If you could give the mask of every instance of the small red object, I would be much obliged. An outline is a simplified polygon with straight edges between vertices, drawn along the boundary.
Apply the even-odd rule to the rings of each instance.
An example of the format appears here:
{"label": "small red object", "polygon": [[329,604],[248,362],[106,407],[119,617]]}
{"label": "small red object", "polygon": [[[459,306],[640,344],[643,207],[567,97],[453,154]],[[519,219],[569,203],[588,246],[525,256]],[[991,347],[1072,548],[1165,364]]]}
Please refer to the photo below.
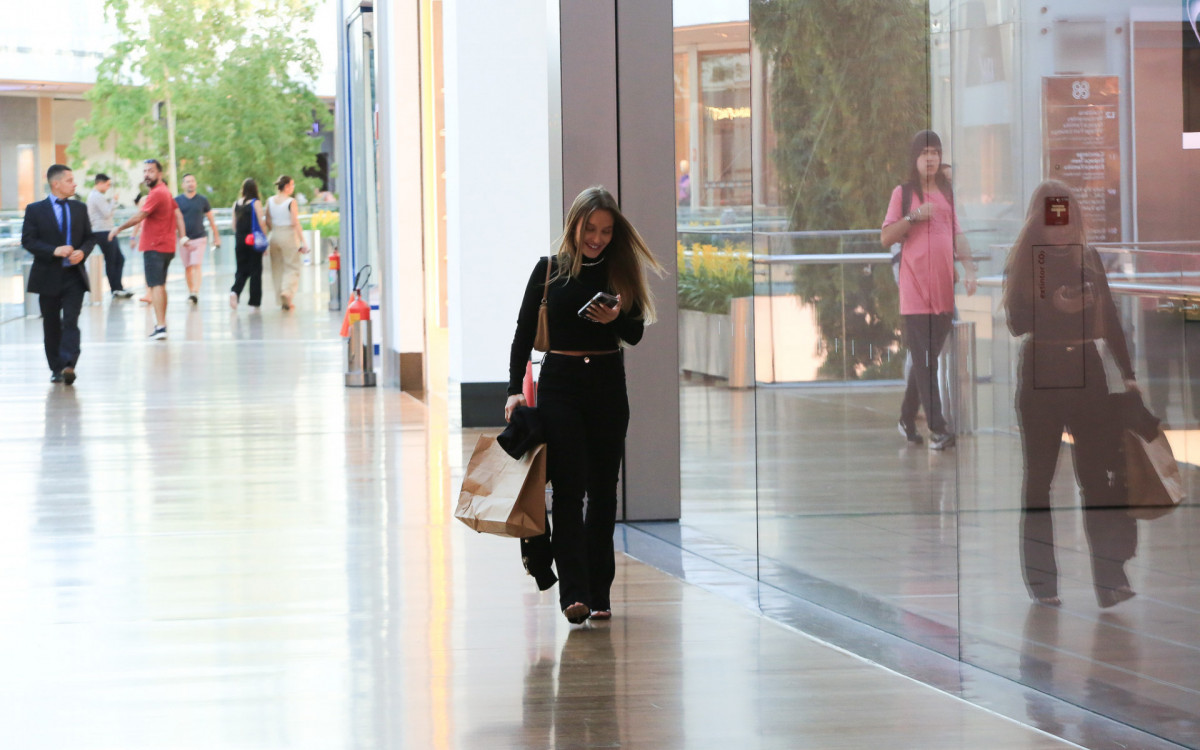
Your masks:
{"label": "small red object", "polygon": [[353,298],[347,308],[341,329],[340,336],[349,338],[351,326],[360,320],[370,320],[370,306],[362,299],[360,291],[356,289],[353,294]]}
{"label": "small red object", "polygon": [[253,247],[255,244],[255,238],[253,232],[245,237],[245,244]]}
{"label": "small red object", "polygon": [[1047,197],[1045,200],[1045,226],[1065,226],[1070,224],[1070,216],[1069,199],[1066,197]]}
{"label": "small red object", "polygon": [[526,371],[523,379],[522,390],[527,406],[532,407],[536,407],[537,384],[532,375],[532,363],[530,360],[527,364]]}

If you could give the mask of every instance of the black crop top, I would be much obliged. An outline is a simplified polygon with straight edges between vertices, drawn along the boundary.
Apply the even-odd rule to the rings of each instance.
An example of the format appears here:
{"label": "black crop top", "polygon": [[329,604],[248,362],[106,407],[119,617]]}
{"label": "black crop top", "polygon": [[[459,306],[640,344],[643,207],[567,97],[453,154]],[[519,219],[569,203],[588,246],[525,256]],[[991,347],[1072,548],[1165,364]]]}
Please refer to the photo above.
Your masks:
{"label": "black crop top", "polygon": [[[578,317],[577,312],[599,291],[613,293],[609,285],[606,263],[602,261],[593,266],[583,266],[578,277],[553,278],[557,267],[556,257],[550,270],[552,279],[548,292],[548,324],[551,349],[563,351],[604,351],[617,349],[622,341],[631,345],[637,344],[643,336],[644,324],[638,309],[624,309],[612,323],[603,324]],[[548,258],[541,258],[529,278],[518,316],[517,325],[511,349],[508,395],[521,394],[524,375],[536,335],[538,312],[542,299]]]}

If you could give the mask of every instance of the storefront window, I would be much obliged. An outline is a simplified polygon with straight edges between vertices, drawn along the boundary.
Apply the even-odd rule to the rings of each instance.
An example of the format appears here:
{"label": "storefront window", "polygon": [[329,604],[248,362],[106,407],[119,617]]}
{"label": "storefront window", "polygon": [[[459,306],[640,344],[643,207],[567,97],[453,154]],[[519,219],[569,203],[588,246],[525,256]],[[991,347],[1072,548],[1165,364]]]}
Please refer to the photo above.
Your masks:
{"label": "storefront window", "polygon": [[746,53],[704,53],[700,57],[701,103],[700,121],[702,132],[699,188],[701,205],[707,207],[734,208],[751,204],[751,166],[750,55]]}
{"label": "storefront window", "polygon": [[[1200,412],[1200,234],[1190,202],[1200,165],[1200,31],[1176,0],[1095,5],[1079,0],[1044,7],[1004,0],[917,3],[868,0],[850,6],[793,0],[675,1],[675,90],[684,512],[679,526],[652,530],[733,569],[904,638],[1184,745],[1200,746],[1194,719],[1196,644],[1181,627],[1200,588],[1189,563],[1200,551],[1192,502]],[[937,177],[917,160],[928,147],[936,153]],[[904,229],[885,246],[884,223]]]}

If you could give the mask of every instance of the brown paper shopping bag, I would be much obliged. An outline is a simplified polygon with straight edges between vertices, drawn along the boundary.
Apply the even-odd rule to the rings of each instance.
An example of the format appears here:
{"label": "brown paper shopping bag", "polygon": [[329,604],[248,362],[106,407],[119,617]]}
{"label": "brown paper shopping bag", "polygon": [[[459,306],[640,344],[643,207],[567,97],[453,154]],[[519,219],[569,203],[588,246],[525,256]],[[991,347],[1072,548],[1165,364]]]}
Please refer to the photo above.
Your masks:
{"label": "brown paper shopping bag", "polygon": [[483,435],[479,438],[465,473],[455,516],[476,531],[517,538],[541,535],[545,530],[546,509],[545,498],[546,476],[544,443],[530,450],[519,461],[508,455],[492,436]]}
{"label": "brown paper shopping bag", "polygon": [[1125,430],[1124,437],[1128,514],[1136,518],[1146,520],[1157,518],[1172,511],[1184,498],[1183,482],[1178,466],[1164,432],[1160,428],[1154,440],[1148,441],[1132,430]]}

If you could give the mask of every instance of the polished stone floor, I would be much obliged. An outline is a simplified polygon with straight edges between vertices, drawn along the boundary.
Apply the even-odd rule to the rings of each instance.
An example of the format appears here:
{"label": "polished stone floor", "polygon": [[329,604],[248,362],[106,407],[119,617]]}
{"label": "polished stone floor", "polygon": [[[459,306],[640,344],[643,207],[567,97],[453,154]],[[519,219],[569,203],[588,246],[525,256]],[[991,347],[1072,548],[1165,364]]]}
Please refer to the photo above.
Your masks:
{"label": "polished stone floor", "polygon": [[[992,429],[961,437],[957,448],[943,453],[906,445],[895,430],[895,413],[901,394],[896,386],[765,388],[744,392],[685,378],[682,388],[684,517],[678,526],[647,526],[647,532],[775,588],[1020,683],[1034,687],[1190,747],[1200,747],[1200,631],[1195,626],[1200,600],[1196,530],[1200,510],[1189,504],[1160,519],[1138,522],[1138,554],[1126,567],[1138,597],[1111,609],[1099,609],[1092,588],[1092,566],[1069,449],[1061,450],[1052,498],[1063,607],[1045,608],[1032,603],[1022,583],[1019,537],[1022,462],[1018,432]],[[1173,429],[1179,459],[1194,460],[1197,452],[1186,450],[1196,434]],[[981,398],[1003,406],[1012,398],[998,386],[984,386]],[[1200,484],[1197,468],[1184,463],[1183,478],[1192,498]],[[1123,510],[1093,512],[1112,521]],[[1023,720],[1037,721],[1039,712],[1023,713]],[[1038,724],[1055,732],[1056,720]]]}
{"label": "polished stone floor", "polygon": [[[200,306],[190,307],[174,281],[167,342],[146,342],[151,313],[134,301],[85,307],[79,380],[72,388],[48,383],[37,319],[0,324],[0,747],[24,750],[339,748],[879,748],[1059,748],[1076,746],[809,637],[787,622],[789,607],[720,593],[746,585],[682,554],[656,567],[619,554],[613,622],[572,628],[522,572],[514,542],[473,534],[450,517],[459,476],[476,434],[453,428],[443,397],[421,403],[392,389],[344,389],[337,321],[313,290],[319,269],[307,268],[298,310],[230,311],[221,284],[210,277]],[[621,546],[646,560],[670,547],[622,526]],[[1088,747],[1118,747],[1102,728]],[[917,663],[926,649],[900,650]]]}

